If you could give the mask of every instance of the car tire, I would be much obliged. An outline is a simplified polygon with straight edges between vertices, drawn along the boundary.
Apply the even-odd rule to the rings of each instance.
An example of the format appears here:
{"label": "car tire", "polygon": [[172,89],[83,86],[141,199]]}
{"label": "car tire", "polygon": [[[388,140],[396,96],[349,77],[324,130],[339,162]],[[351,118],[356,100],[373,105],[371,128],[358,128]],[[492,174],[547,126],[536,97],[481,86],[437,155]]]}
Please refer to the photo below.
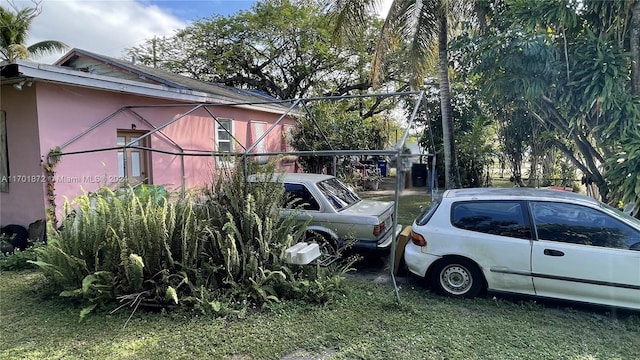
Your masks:
{"label": "car tire", "polygon": [[312,230],[307,232],[305,242],[313,242],[318,243],[322,252],[330,255],[334,255],[338,253],[339,248],[338,244],[335,239],[330,236],[326,234]]}
{"label": "car tire", "polygon": [[473,298],[480,294],[484,289],[484,280],[481,272],[476,264],[469,260],[461,258],[445,258],[436,263],[430,274],[430,281],[432,288],[442,295],[457,298]]}

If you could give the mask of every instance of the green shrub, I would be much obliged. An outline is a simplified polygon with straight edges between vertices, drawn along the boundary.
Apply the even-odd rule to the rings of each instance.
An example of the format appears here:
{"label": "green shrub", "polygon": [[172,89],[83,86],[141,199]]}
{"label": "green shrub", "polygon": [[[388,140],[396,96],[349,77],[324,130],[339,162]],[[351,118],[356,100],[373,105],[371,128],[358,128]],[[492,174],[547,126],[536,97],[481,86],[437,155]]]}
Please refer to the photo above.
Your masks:
{"label": "green shrub", "polygon": [[104,188],[92,194],[85,194],[64,205],[66,216],[59,230],[50,229],[48,245],[37,250],[38,260],[31,263],[39,266],[60,295],[83,301],[86,305],[80,316],[85,315],[99,305],[120,302],[119,308],[131,307],[134,311],[141,305],[160,307],[183,305],[220,315],[242,312],[249,307],[289,298],[298,298],[325,303],[340,291],[342,274],[351,262],[314,271],[302,270],[283,262],[285,249],[302,239],[307,226],[296,223],[293,214],[285,219],[280,216],[280,207],[284,200],[283,186],[267,181],[247,183],[240,170],[220,173],[208,189],[178,198],[167,193],[125,190],[114,191]]}
{"label": "green shrub", "polygon": [[0,271],[18,271],[27,269],[31,269],[36,267],[31,261],[35,261],[37,257],[36,248],[43,245],[37,244],[33,246],[22,251],[16,248],[12,254],[0,254]]}
{"label": "green shrub", "polygon": [[212,225],[212,243],[208,253],[216,264],[221,264],[225,274],[222,282],[229,285],[227,295],[237,302],[250,302],[260,304],[271,301],[277,301],[289,293],[284,290],[278,291],[296,279],[286,277],[287,267],[283,260],[285,250],[303,238],[306,227],[297,224],[293,214],[286,218],[280,218],[280,209],[285,200],[284,188],[279,184],[270,181],[274,174],[272,169],[267,168],[263,176],[253,182],[246,182],[242,171],[221,172],[214,182],[211,188],[206,191],[206,210]]}

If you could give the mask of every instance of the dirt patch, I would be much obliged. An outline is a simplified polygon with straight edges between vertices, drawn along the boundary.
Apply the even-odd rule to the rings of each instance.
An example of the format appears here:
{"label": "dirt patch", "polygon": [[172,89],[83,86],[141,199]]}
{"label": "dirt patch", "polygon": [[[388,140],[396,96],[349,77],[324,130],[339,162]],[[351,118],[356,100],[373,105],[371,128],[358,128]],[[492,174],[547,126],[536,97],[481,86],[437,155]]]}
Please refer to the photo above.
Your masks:
{"label": "dirt patch", "polygon": [[[348,272],[346,276],[350,278],[354,278],[368,280],[378,284],[392,284],[389,263],[389,256],[381,257],[369,256],[364,258],[359,262],[354,265],[355,271]],[[400,284],[410,282],[411,277],[402,275],[404,276],[396,275],[396,282]]]}
{"label": "dirt patch", "polygon": [[285,356],[280,360],[321,360],[326,359],[332,355],[337,353],[336,349],[328,348],[317,354],[312,354],[307,351],[302,349],[298,350],[291,354]]}

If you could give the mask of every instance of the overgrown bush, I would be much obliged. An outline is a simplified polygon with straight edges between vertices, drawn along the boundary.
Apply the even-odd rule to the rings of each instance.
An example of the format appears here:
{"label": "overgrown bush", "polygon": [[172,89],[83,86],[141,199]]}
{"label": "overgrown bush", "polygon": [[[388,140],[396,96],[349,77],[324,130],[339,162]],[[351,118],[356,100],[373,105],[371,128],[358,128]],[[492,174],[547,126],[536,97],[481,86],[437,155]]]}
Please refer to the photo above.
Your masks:
{"label": "overgrown bush", "polygon": [[50,229],[48,244],[38,250],[38,260],[33,262],[43,270],[50,283],[60,294],[85,302],[81,317],[99,305],[120,301],[121,306],[136,309],[141,305],[165,307],[182,305],[223,315],[281,299],[296,298],[319,302],[330,301],[333,295],[341,290],[341,276],[351,263],[310,271],[301,267],[284,264],[284,249],[301,240],[305,230],[304,224],[297,224],[293,215],[282,219],[279,209],[284,200],[283,186],[269,181],[246,182],[240,170],[219,174],[208,189],[178,198],[165,193],[124,190],[112,191],[104,187],[93,194],[84,194],[65,206],[66,216],[59,230]]}
{"label": "overgrown bush", "polygon": [[13,253],[0,254],[0,271],[16,271],[37,268],[31,261],[35,261],[37,257],[36,250],[35,252],[36,247],[41,246],[40,244],[34,244],[34,246],[26,249],[22,251],[16,248]]}

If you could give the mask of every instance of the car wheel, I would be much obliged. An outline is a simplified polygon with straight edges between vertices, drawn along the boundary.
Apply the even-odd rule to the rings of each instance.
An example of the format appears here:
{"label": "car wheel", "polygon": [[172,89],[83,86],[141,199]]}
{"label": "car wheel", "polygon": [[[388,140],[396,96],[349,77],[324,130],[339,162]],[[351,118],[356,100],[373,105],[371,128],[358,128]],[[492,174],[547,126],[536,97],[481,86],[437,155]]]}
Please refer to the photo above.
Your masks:
{"label": "car wheel", "polygon": [[442,295],[459,298],[472,298],[478,295],[483,290],[484,286],[482,275],[477,266],[469,260],[456,258],[444,259],[437,263],[431,274],[431,285]]}
{"label": "car wheel", "polygon": [[321,250],[324,254],[334,255],[338,252],[339,248],[337,242],[328,235],[311,230],[307,233],[306,240],[308,242],[313,242],[318,243]]}

